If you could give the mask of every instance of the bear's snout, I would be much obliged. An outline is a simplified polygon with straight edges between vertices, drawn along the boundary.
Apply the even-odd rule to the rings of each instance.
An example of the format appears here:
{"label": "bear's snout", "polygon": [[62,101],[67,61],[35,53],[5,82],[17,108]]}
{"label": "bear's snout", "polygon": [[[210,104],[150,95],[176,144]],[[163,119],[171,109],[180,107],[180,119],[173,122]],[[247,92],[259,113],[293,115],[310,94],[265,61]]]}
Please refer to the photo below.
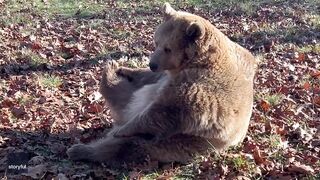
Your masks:
{"label": "bear's snout", "polygon": [[155,63],[150,62],[149,65],[149,66],[152,72],[153,70],[153,72],[157,71],[158,67],[159,66]]}

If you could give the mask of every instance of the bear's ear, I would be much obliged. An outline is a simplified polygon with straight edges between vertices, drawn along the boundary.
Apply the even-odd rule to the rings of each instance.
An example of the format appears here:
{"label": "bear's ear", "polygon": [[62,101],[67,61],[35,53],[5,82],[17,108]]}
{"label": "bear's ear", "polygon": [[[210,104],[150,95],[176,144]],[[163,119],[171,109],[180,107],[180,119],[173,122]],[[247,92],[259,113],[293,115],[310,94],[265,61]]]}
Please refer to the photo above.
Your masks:
{"label": "bear's ear", "polygon": [[166,21],[170,19],[170,18],[176,14],[176,10],[173,9],[170,4],[166,2],[164,5],[164,18]]}
{"label": "bear's ear", "polygon": [[204,36],[205,30],[205,29],[202,24],[201,24],[197,22],[194,22],[192,23],[188,26],[186,30],[186,34],[189,38],[193,40],[200,39]]}

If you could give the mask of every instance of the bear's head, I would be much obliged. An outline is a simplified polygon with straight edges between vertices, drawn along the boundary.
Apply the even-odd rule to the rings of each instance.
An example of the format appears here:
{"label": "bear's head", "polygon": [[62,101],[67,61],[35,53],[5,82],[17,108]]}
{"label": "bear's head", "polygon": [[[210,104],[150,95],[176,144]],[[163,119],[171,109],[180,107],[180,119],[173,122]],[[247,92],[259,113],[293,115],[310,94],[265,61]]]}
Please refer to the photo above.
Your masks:
{"label": "bear's head", "polygon": [[194,63],[195,62],[189,62],[194,60],[199,54],[204,45],[204,41],[209,40],[206,37],[208,33],[207,31],[211,29],[211,24],[206,20],[198,16],[185,12],[177,11],[172,8],[169,3],[165,3],[164,12],[164,22],[160,24],[155,33],[154,39],[155,43],[155,51],[151,56],[149,66],[152,71],[156,72],[160,72],[166,70],[173,71],[177,71],[181,70]]}

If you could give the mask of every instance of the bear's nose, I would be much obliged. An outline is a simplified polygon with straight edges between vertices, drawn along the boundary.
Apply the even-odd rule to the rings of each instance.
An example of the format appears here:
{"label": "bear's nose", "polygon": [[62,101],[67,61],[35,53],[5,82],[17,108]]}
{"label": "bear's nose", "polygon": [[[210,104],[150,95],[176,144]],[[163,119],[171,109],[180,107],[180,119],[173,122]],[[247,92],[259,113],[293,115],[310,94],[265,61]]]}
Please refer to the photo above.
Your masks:
{"label": "bear's nose", "polygon": [[151,71],[155,72],[158,68],[158,65],[154,63],[149,63],[149,68],[150,66]]}

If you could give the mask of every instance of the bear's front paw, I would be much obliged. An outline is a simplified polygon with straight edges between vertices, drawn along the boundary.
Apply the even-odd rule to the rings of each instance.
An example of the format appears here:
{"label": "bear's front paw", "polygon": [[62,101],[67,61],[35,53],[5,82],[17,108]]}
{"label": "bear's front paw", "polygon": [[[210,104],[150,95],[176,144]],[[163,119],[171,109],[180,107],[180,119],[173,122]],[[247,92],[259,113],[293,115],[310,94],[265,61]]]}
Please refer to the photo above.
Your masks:
{"label": "bear's front paw", "polygon": [[93,151],[92,147],[88,146],[89,145],[80,144],[76,144],[67,150],[67,154],[69,158],[70,159],[74,161],[83,160],[90,160],[90,158],[94,151]]}
{"label": "bear's front paw", "polygon": [[115,60],[111,60],[107,62],[104,69],[106,73],[107,72],[111,72],[113,73],[118,69],[119,65],[118,62],[114,61]]}
{"label": "bear's front paw", "polygon": [[117,77],[116,70],[117,70],[119,66],[117,62],[113,60],[109,61],[108,61],[105,66],[103,72],[103,79],[108,85],[108,83],[112,84],[112,83],[117,81]]}
{"label": "bear's front paw", "polygon": [[120,77],[122,77],[126,79],[131,82],[132,80],[133,82],[133,77],[132,73],[133,75],[133,70],[129,68],[125,67],[121,67],[116,70],[116,74]]}

